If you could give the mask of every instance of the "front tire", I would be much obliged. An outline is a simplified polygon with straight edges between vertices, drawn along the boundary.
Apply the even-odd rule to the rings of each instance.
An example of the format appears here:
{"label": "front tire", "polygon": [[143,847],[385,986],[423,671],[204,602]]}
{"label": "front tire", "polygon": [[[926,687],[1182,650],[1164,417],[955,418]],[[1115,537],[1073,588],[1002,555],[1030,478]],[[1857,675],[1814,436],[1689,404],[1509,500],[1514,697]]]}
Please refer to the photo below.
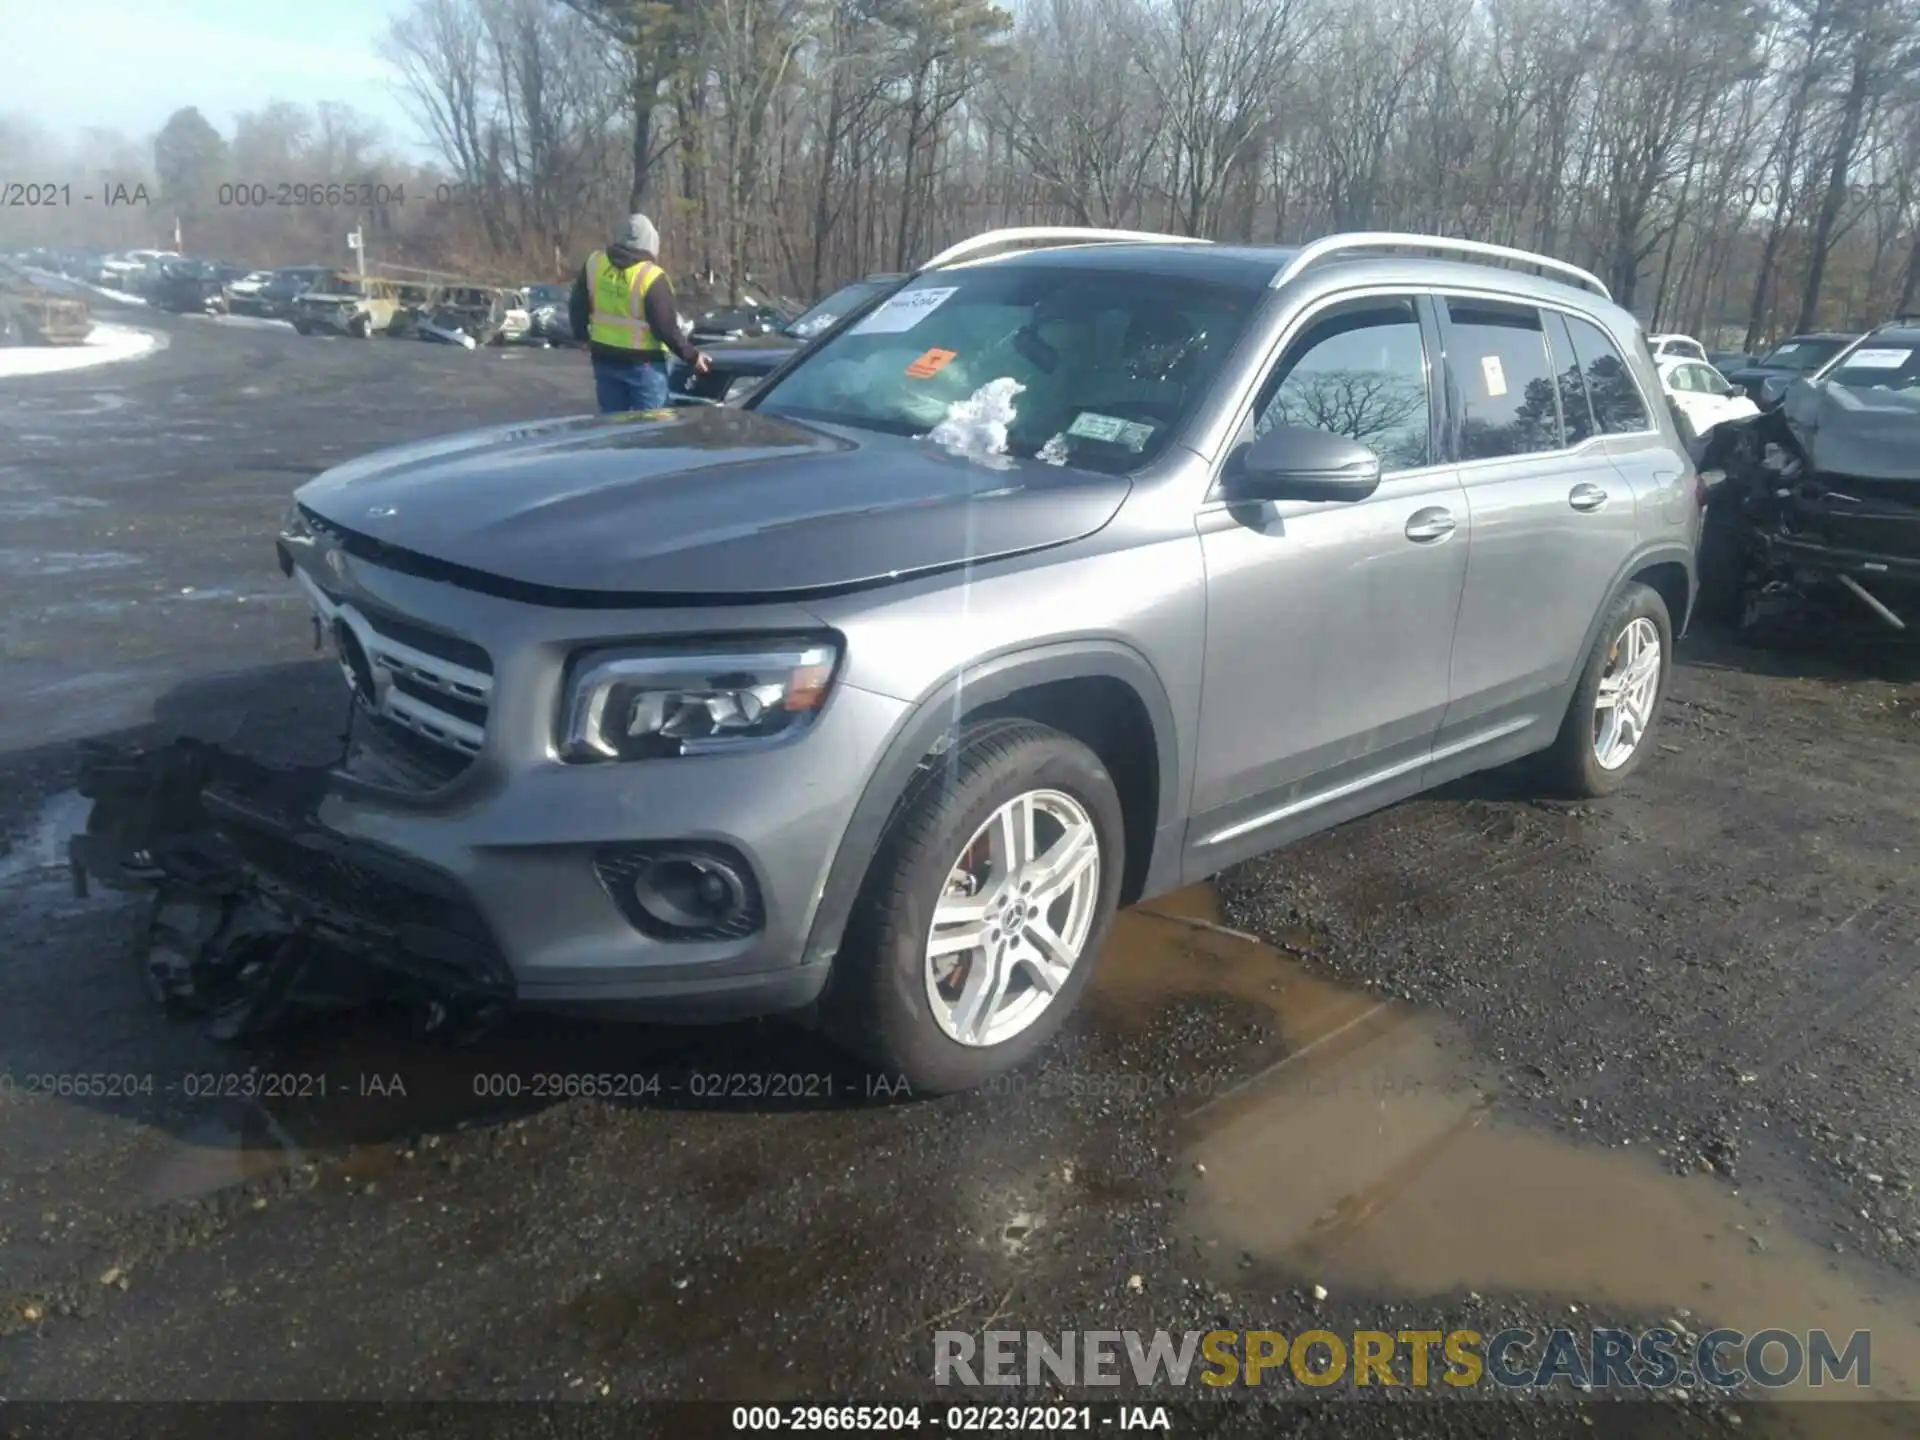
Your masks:
{"label": "front tire", "polygon": [[1610,606],[1578,682],[1555,744],[1545,757],[1548,777],[1555,789],[1573,798],[1596,798],[1615,793],[1645,760],[1665,697],[1673,649],[1671,617],[1660,594],[1649,586],[1631,581],[1621,589]]}
{"label": "front tire", "polygon": [[1080,997],[1113,922],[1125,863],[1124,825],[1115,785],[1096,754],[1075,739],[1039,723],[1010,718],[968,728],[938,764],[917,774],[867,877],[820,1014],[826,1033],[891,1078],[904,1078],[914,1092],[939,1094],[969,1089],[1029,1062],[1051,1041]]}

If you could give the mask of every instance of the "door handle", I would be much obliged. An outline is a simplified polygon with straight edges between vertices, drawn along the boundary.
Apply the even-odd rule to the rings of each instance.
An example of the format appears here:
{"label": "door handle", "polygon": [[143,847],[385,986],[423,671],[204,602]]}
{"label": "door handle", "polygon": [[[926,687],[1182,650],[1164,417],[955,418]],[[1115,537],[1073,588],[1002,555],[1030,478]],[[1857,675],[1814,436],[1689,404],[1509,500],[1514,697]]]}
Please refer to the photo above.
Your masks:
{"label": "door handle", "polygon": [[1569,494],[1569,503],[1576,511],[1591,512],[1600,509],[1608,500],[1608,493],[1599,486],[1591,483],[1582,483],[1574,486]]}
{"label": "door handle", "polygon": [[1455,522],[1449,510],[1438,507],[1427,507],[1415,512],[1406,522],[1405,533],[1410,540],[1423,543],[1442,539],[1455,529]]}

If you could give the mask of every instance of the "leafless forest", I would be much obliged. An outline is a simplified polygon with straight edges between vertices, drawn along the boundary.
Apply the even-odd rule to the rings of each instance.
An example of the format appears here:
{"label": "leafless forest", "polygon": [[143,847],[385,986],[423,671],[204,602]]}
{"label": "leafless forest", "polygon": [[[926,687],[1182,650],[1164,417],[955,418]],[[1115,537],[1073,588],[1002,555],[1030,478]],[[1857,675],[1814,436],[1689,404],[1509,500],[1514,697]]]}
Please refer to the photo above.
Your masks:
{"label": "leafless forest", "polygon": [[38,211],[0,215],[0,244],[47,243],[85,223],[99,244],[169,239],[176,212],[192,250],[263,263],[337,254],[352,212],[248,206],[231,186],[286,181],[405,184],[405,198],[368,214],[372,251],[396,262],[468,265],[523,279],[561,273],[631,206],[655,215],[676,272],[805,299],[861,272],[899,269],[960,234],[994,225],[1045,221],[1147,228],[1263,243],[1353,227],[1452,233],[1548,251],[1595,269],[1651,326],[1747,347],[1796,327],[1859,325],[1920,305],[1920,0],[1010,0],[420,0],[379,40],[436,163],[398,163],[390,138],[340,107],[267,106],[222,134],[188,107],[148,143],[95,133],[66,149],[22,121],[0,122],[0,159],[147,180],[159,198],[148,211]]}

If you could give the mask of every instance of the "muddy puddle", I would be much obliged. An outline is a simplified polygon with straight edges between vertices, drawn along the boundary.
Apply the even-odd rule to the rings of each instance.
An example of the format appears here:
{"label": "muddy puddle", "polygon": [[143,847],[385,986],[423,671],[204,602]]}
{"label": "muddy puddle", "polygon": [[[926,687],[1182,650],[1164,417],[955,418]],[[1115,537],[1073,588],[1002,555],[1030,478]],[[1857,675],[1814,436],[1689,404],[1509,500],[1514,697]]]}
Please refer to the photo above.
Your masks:
{"label": "muddy puddle", "polygon": [[[1195,887],[1123,916],[1095,985],[1096,1002],[1144,1012],[1181,996],[1229,995],[1271,1009],[1286,1047],[1278,1061],[1187,1107],[1192,1165],[1188,1221],[1224,1258],[1249,1253],[1332,1292],[1402,1302],[1475,1292],[1537,1297],[1580,1326],[1589,1307],[1620,1316],[1676,1317],[1695,1335],[1719,1325],[1745,1331],[1826,1329],[1842,1348],[1854,1330],[1870,1331],[1874,1398],[1920,1396],[1920,1295],[1795,1235],[1789,1209],[1710,1175],[1675,1175],[1637,1147],[1584,1144],[1505,1116],[1495,1106],[1495,1075],[1442,1017],[1351,991],[1310,975],[1295,955],[1223,929],[1211,891]],[[1852,1382],[1778,1391],[1780,1398],[1864,1399]]]}

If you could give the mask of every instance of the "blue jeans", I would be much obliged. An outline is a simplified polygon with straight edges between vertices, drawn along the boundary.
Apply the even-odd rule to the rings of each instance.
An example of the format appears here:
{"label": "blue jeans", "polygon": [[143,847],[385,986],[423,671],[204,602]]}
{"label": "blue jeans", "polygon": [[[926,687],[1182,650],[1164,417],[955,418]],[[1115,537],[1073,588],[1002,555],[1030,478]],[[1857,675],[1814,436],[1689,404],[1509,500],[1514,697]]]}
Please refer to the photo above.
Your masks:
{"label": "blue jeans", "polygon": [[601,413],[663,409],[668,406],[668,366],[664,360],[635,363],[613,363],[595,357],[592,363],[598,407]]}

